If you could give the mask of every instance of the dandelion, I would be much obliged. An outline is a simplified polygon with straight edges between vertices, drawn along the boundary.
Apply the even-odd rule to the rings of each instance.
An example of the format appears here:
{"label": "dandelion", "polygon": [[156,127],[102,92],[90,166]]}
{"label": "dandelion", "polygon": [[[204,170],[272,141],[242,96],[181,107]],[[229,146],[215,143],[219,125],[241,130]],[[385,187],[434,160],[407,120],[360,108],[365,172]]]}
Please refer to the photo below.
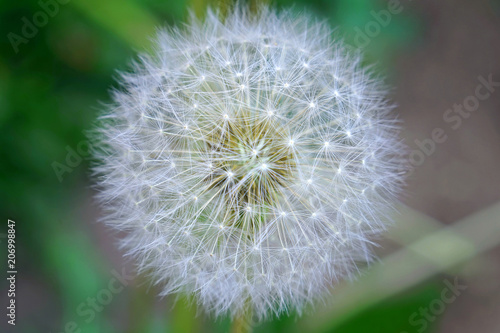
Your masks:
{"label": "dandelion", "polygon": [[392,114],[381,82],[360,66],[360,57],[348,51],[326,25],[309,19],[262,9],[255,18],[236,10],[223,21],[211,11],[203,22],[193,19],[186,27],[159,32],[155,54],[142,56],[131,72],[121,75],[121,90],[114,92],[114,103],[103,116],[98,132],[100,149],[96,154],[101,163],[95,167],[101,188],[100,197],[106,210],[105,222],[124,232],[123,247],[137,260],[140,271],[149,272],[162,288],[162,295],[179,292],[194,295],[198,303],[209,313],[235,315],[249,308],[257,319],[292,311],[302,312],[306,306],[326,294],[335,281],[353,276],[357,263],[370,261],[372,238],[385,229],[384,217],[401,185],[402,146],[397,138],[398,124]]}

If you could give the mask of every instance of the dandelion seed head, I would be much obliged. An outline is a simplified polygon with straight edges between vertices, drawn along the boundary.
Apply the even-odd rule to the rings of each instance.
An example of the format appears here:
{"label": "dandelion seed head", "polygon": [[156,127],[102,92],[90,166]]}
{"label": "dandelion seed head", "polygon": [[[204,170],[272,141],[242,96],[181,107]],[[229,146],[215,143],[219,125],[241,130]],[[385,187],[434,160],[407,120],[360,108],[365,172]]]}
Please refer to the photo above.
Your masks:
{"label": "dandelion seed head", "polygon": [[327,293],[333,281],[352,276],[357,263],[371,259],[370,238],[383,231],[387,223],[383,219],[402,186],[401,171],[404,149],[398,138],[399,125],[392,115],[383,84],[360,65],[359,56],[348,51],[327,26],[308,17],[276,12],[262,8],[256,18],[237,9],[222,22],[211,10],[203,22],[194,21],[181,28],[161,31],[157,38],[157,55],[141,57],[131,73],[122,74],[122,89],[113,94],[114,103],[106,112],[99,127],[95,155],[101,162],[93,168],[99,176],[100,196],[105,210],[105,222],[119,230],[128,231],[122,243],[137,260],[139,270],[151,273],[165,295],[178,292],[193,294],[203,309],[216,315],[235,314],[250,305],[258,319],[294,310],[299,312]]}

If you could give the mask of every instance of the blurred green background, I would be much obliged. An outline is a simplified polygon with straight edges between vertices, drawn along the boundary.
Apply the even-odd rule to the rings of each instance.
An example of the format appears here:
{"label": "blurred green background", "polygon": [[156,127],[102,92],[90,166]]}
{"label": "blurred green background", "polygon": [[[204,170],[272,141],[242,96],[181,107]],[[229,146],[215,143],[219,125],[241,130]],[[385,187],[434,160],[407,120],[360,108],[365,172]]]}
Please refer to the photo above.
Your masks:
{"label": "blurred green background", "polygon": [[[158,298],[155,290],[144,277],[127,278],[133,275],[133,265],[124,259],[115,245],[116,234],[95,222],[101,213],[93,200],[85,131],[91,128],[101,106],[110,100],[109,89],[116,85],[117,70],[126,70],[137,51],[147,50],[157,26],[185,23],[190,8],[200,16],[208,4],[206,0],[90,0],[0,1],[0,209],[2,221],[0,245],[5,254],[7,217],[16,221],[18,318],[16,327],[7,326],[3,312],[0,329],[4,332],[229,332],[230,320],[207,318],[182,298],[176,304],[175,297]],[[390,84],[403,89],[393,93],[397,104],[405,106],[419,104],[419,109],[397,108],[403,118],[411,124],[405,138],[413,149],[411,139],[424,136],[436,121],[427,110],[433,109],[439,116],[451,102],[432,108],[439,100],[453,101],[467,95],[467,90],[453,86],[450,90],[463,95],[447,95],[428,82],[443,75],[461,87],[468,84],[453,71],[439,72],[448,55],[439,51],[439,43],[447,41],[457,57],[465,57],[460,50],[468,45],[459,38],[474,39],[474,34],[445,39],[462,25],[475,26],[485,41],[468,57],[469,81],[473,81],[477,75],[498,74],[497,46],[498,42],[498,1],[477,1],[481,4],[471,9],[462,1],[441,3],[401,1],[401,11],[390,15],[390,22],[378,21],[375,14],[388,9],[392,1],[342,0],[279,0],[271,4],[279,9],[293,7],[295,11],[307,10],[337,28],[348,44],[364,50],[366,63],[376,63],[376,70],[388,78]],[[317,310],[331,309],[321,304],[301,317],[292,314],[256,326],[253,332],[381,332],[385,333],[422,332],[461,332],[457,325],[440,323],[448,310],[444,309],[431,318],[416,322],[423,318],[419,311],[441,299],[445,280],[454,281],[460,260],[423,277],[381,297],[347,307],[333,294],[330,298],[340,312],[333,310],[318,317]],[[408,204],[448,224],[498,200],[498,188],[482,190],[492,194],[480,202],[470,201],[474,193],[464,193],[469,210],[453,210],[456,214],[447,215],[433,208],[441,203],[436,199],[432,205],[423,199],[427,193],[415,184],[431,180],[426,174],[434,174],[433,162],[452,148],[447,146],[410,180]],[[387,239],[379,253],[383,264],[385,255],[397,254],[407,246]],[[365,290],[371,283],[369,277],[360,281],[346,282],[346,288]],[[3,310],[6,303],[7,284],[3,278],[0,287]],[[452,313],[451,323],[470,307],[466,305]],[[414,82],[415,70],[434,73]],[[35,19],[44,24],[31,30],[24,26]],[[470,20],[452,20],[447,17],[467,13]],[[482,311],[493,316],[498,307],[486,305]],[[426,106],[421,104],[426,92],[435,97]],[[496,332],[498,321],[493,321],[486,332]],[[498,185],[498,175],[488,179],[492,187]],[[492,110],[499,106],[496,97],[490,101]],[[497,148],[484,154],[498,158]],[[457,73],[468,70],[454,63]],[[44,7],[48,2],[56,3],[57,7]],[[462,181],[458,173],[451,183]],[[41,11],[49,11],[45,22]],[[462,202],[449,202],[450,208]],[[213,6],[228,6],[214,1]],[[480,47],[491,49],[485,54]],[[0,267],[6,267],[3,256]],[[477,27],[482,21],[487,27]],[[476,64],[487,62],[484,68]],[[420,59],[425,67],[418,67]],[[498,285],[492,289],[498,294]],[[457,7],[464,6],[458,14]]]}

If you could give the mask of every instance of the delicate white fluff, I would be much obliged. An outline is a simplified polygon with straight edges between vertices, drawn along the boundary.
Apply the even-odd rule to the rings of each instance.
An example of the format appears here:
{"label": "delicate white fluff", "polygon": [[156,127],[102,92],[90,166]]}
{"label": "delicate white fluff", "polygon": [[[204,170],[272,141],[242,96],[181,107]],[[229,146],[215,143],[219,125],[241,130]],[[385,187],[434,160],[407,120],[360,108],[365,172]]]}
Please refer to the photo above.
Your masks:
{"label": "delicate white fluff", "polygon": [[386,213],[400,188],[403,147],[399,141],[397,120],[391,117],[383,86],[360,66],[360,57],[348,52],[327,26],[309,19],[263,9],[253,18],[237,10],[222,22],[215,13],[209,12],[203,23],[193,18],[185,27],[159,32],[154,56],[142,56],[131,73],[122,74],[121,89],[114,93],[114,103],[101,118],[96,156],[102,162],[93,169],[99,176],[100,198],[106,211],[105,222],[126,234],[122,244],[138,261],[140,270],[151,273],[165,294],[180,292],[194,294],[202,308],[217,315],[228,313],[233,315],[250,306],[258,319],[292,310],[300,312],[305,306],[326,293],[335,281],[350,276],[358,263],[370,260],[370,239],[385,228],[381,216]]}

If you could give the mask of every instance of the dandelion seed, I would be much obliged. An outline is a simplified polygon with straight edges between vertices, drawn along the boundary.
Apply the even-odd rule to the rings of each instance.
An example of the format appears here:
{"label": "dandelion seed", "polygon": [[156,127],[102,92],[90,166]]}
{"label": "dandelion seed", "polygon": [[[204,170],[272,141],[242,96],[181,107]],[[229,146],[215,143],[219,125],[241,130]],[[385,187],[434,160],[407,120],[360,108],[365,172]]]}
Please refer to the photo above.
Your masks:
{"label": "dandelion seed", "polygon": [[[332,283],[356,271],[356,259],[370,257],[371,238],[387,224],[382,220],[402,185],[401,172],[404,149],[398,138],[399,123],[391,115],[382,84],[363,68],[358,55],[350,53],[341,41],[333,39],[331,31],[324,23],[288,13],[280,14],[262,7],[256,19],[238,9],[221,22],[215,12],[209,12],[203,22],[193,21],[184,28],[158,34],[156,57],[142,56],[132,72],[122,76],[122,88],[114,94],[114,103],[105,113],[98,131],[95,155],[102,162],[93,168],[99,176],[100,198],[106,211],[105,222],[125,233],[124,246],[138,261],[139,270],[150,273],[165,294],[192,293],[202,308],[217,315],[238,313],[250,305],[257,319],[294,310],[301,314],[307,305],[326,295]],[[374,156],[366,168],[360,157]],[[331,90],[333,80],[340,90]],[[356,140],[345,140],[354,133]]]}

